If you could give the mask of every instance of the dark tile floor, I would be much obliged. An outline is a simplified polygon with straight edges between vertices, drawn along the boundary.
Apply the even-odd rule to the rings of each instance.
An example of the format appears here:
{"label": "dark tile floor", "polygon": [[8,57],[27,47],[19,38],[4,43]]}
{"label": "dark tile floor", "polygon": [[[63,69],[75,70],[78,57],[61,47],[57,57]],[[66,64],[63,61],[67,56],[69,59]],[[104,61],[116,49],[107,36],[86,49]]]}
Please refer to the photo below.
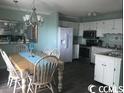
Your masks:
{"label": "dark tile floor", "polygon": [[6,69],[0,69],[0,85],[7,82],[9,72],[8,74],[8,71]]}
{"label": "dark tile floor", "polygon": [[[89,93],[88,90],[88,86],[91,84],[93,84],[97,86],[93,91],[96,91],[94,92],[99,93],[97,87],[102,84],[99,84],[101,83],[96,82],[93,80],[94,74],[94,66],[92,63],[91,65],[89,61],[85,59],[80,59],[82,60],[73,60],[73,62],[69,62],[65,63],[64,75],[63,84],[63,89],[62,93]],[[8,72],[5,70],[0,70],[0,87],[4,86],[3,85],[5,86],[6,81],[7,83]],[[7,93],[11,93],[10,90],[9,92],[5,92]],[[43,92],[46,93],[51,93],[49,92]],[[56,88],[54,88],[55,90],[56,92]],[[0,93],[2,93],[1,91]]]}
{"label": "dark tile floor", "polygon": [[[63,89],[63,93],[89,93],[88,90],[88,86],[91,84],[93,84],[97,86],[97,87],[102,84],[99,84],[101,83],[96,82],[92,79],[94,79],[94,65],[89,62],[89,61],[85,59],[80,59],[82,60],[75,60],[71,63],[66,63],[65,66],[64,73],[63,86],[64,84]],[[93,91],[97,91],[95,92],[98,93],[97,89]]]}

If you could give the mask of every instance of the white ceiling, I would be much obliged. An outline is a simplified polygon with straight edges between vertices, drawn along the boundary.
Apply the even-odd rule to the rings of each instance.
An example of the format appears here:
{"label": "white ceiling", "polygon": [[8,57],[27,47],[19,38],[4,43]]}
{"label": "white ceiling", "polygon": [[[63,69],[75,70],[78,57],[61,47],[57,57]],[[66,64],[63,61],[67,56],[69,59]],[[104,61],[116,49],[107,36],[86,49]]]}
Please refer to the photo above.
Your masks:
{"label": "white ceiling", "polygon": [[[37,11],[41,13],[48,14],[54,11],[55,11],[59,12],[68,16],[84,16],[88,14],[88,12],[90,12],[94,11],[99,13],[103,13],[115,11],[122,10],[123,8],[122,1],[124,0],[35,0],[35,6],[37,9]],[[28,11],[26,10],[31,10],[32,6],[32,1],[34,0],[17,0],[19,1],[16,6],[13,1],[14,0],[0,0],[0,7],[16,9],[24,10]]]}

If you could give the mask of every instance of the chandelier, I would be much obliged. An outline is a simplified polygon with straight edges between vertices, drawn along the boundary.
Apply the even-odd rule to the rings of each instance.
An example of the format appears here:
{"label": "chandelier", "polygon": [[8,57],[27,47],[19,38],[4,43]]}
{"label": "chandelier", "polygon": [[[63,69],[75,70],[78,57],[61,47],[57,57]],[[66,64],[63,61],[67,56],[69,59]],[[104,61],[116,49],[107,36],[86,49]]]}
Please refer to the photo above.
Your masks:
{"label": "chandelier", "polygon": [[32,11],[31,15],[27,15],[23,16],[23,19],[25,23],[27,26],[32,25],[38,25],[38,24],[43,22],[43,17],[42,16],[37,14],[36,11],[35,5],[34,4],[35,4],[35,0],[33,0],[33,5]]}

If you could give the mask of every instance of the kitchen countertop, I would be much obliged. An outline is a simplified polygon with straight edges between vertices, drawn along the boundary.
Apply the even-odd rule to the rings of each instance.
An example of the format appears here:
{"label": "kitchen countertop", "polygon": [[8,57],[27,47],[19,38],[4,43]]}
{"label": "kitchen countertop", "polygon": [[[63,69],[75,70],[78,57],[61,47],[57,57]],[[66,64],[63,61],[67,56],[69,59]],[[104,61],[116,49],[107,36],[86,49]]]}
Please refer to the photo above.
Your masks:
{"label": "kitchen countertop", "polygon": [[112,48],[114,47],[109,47],[97,46],[91,46],[94,47],[102,48],[115,50],[122,51],[122,49]]}
{"label": "kitchen countertop", "polygon": [[102,48],[115,50],[121,50],[123,49],[118,49],[111,47],[98,46],[89,46],[82,44],[78,44],[82,47],[86,47],[89,48],[93,47]]}
{"label": "kitchen countertop", "polygon": [[110,51],[108,52],[96,53],[97,54],[106,56],[111,57],[122,58],[123,54],[122,51]]}
{"label": "kitchen countertop", "polygon": [[100,46],[89,46],[81,44],[80,45],[79,43],[80,47],[85,47],[89,48],[93,47],[102,48],[111,49],[113,48],[109,48]]}
{"label": "kitchen countertop", "polygon": [[93,47],[103,48],[110,49],[115,49],[113,48],[108,47],[98,46],[90,46]]}

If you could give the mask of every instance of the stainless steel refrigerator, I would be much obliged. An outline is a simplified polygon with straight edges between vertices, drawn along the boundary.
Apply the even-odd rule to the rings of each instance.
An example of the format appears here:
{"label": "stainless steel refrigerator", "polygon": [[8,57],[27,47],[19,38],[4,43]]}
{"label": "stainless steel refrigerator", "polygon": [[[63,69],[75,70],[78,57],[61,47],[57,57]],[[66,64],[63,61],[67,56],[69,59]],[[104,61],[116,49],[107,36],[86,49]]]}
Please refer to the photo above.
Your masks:
{"label": "stainless steel refrigerator", "polygon": [[59,27],[58,30],[58,47],[60,54],[60,59],[65,62],[72,62],[72,55],[73,51],[72,53],[73,48],[72,50],[73,46],[73,28],[71,28]]}

